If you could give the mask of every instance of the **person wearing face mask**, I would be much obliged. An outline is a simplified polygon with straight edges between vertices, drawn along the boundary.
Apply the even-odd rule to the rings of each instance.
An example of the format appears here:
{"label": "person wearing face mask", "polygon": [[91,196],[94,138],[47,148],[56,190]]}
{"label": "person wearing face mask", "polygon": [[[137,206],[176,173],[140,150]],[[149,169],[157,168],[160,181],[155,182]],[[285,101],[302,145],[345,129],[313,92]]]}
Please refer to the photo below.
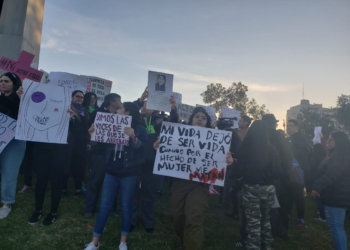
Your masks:
{"label": "person wearing face mask", "polygon": [[72,94],[72,98],[71,109],[73,110],[74,114],[72,121],[70,125],[70,132],[68,138],[68,142],[70,146],[71,153],[70,162],[63,179],[62,195],[67,196],[68,192],[67,188],[69,175],[71,174],[73,177],[75,185],[75,192],[74,196],[84,198],[85,196],[82,190],[83,172],[85,164],[86,156],[86,151],[90,151],[88,128],[88,115],[85,109],[82,104],[84,99],[84,93],[79,90],[75,90]]}
{"label": "person wearing face mask", "polygon": [[[136,104],[129,102],[125,102],[122,107],[118,109],[117,113],[123,115],[128,115],[132,117],[131,127],[126,127],[124,131],[129,137],[129,146],[107,144],[106,156],[109,160],[106,169],[106,174],[104,178],[99,212],[96,221],[92,241],[86,246],[85,250],[94,250],[99,249],[99,242],[108,219],[109,214],[112,209],[115,196],[118,189],[120,190],[122,215],[121,236],[119,250],[127,250],[127,245],[126,243],[131,224],[132,214],[132,207],[133,199],[138,183],[138,177],[141,165],[144,163],[144,156],[147,138],[147,135],[144,122],[139,112],[139,108]],[[89,133],[94,132],[94,125],[89,129]]]}
{"label": "person wearing face mask", "polygon": [[[84,218],[88,219],[92,218],[96,210],[97,205],[99,198],[100,192],[105,174],[105,167],[109,160],[104,156],[106,155],[107,145],[106,143],[95,142],[91,142],[91,169],[88,178],[86,197]],[[90,116],[89,127],[91,127],[94,122],[97,112],[108,113],[117,113],[117,110],[122,107],[121,96],[115,93],[112,93],[105,96],[104,101],[99,109],[95,110]],[[113,214],[116,210],[116,204],[112,210]]]}
{"label": "person wearing face mask", "polygon": [[82,104],[84,108],[85,108],[88,113],[88,114],[92,114],[94,111],[99,109],[99,107],[97,101],[97,95],[95,93],[89,92],[85,94],[83,103]]}
{"label": "person wearing face mask", "polygon": [[[1,189],[1,201],[4,205],[0,209],[0,220],[8,216],[12,209],[11,204],[15,203],[15,197],[18,174],[25,152],[26,146],[26,142],[14,139],[12,139],[0,154]],[[18,75],[8,72],[0,76],[0,88],[2,92],[0,95],[0,113],[6,115],[17,121],[20,102],[20,94],[22,82]]]}
{"label": "person wearing face mask", "polygon": [[[182,244],[178,249],[193,250],[200,250],[203,248],[204,234],[204,227],[205,211],[208,204],[209,186],[208,184],[196,182],[188,180],[174,178],[172,192],[170,209],[174,229],[180,239]],[[193,111],[192,115],[190,116],[188,124],[194,126],[211,128],[211,118],[203,107],[196,107]],[[232,165],[233,161],[232,155],[229,151],[226,156],[226,160],[227,166]],[[154,148],[158,150],[160,142],[159,138],[154,144]]]}
{"label": "person wearing face mask", "polygon": [[327,222],[330,228],[332,234],[334,245],[336,250],[344,250],[348,249],[347,242],[347,236],[344,227],[344,225],[346,210],[350,205],[350,142],[348,136],[344,132],[336,131],[331,133],[327,142],[327,144],[329,151],[326,157],[318,168],[318,175],[312,186],[311,196],[320,199],[320,201],[324,207]]}
{"label": "person wearing face mask", "polygon": [[155,110],[150,110],[146,108],[146,101],[142,102],[148,95],[148,91],[146,89],[140,99],[134,102],[143,107],[141,109],[141,114],[146,123],[146,131],[148,135],[148,138],[146,142],[145,163],[141,167],[140,179],[141,187],[137,190],[134,201],[133,212],[133,218],[131,228],[131,232],[137,224],[137,221],[139,212],[139,208],[141,208],[144,229],[148,233],[153,233],[154,229],[154,206],[157,190],[162,180],[163,176],[153,174],[153,168],[156,156],[156,152],[153,147],[154,142],[156,141],[160,133],[161,126],[163,121],[167,121],[177,123],[178,117],[175,100],[172,96],[169,101],[172,107],[169,120],[163,116],[158,114]]}

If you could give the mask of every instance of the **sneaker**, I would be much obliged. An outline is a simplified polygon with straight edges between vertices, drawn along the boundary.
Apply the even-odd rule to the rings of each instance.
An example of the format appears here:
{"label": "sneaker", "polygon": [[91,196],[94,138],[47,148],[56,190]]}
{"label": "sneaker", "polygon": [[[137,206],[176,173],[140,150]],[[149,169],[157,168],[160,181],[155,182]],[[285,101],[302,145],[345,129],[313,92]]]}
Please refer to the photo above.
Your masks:
{"label": "sneaker", "polygon": [[84,218],[87,219],[89,219],[93,217],[93,213],[87,212],[84,213]]}
{"label": "sneaker", "polygon": [[48,226],[52,224],[53,224],[57,217],[57,214],[52,213],[50,212],[45,218],[43,222],[42,221],[42,226]]}
{"label": "sneaker", "polygon": [[28,224],[33,225],[37,223],[41,217],[42,216],[42,212],[40,211],[35,211],[32,215],[28,221]]}
{"label": "sneaker", "polygon": [[97,246],[92,242],[88,243],[90,244],[85,245],[86,248],[83,250],[98,250],[99,248],[99,243]]}
{"label": "sneaker", "polygon": [[68,197],[68,191],[66,190],[62,190],[62,196],[64,197]]}
{"label": "sneaker", "polygon": [[30,186],[24,185],[23,188],[17,193],[27,193],[33,190],[32,186]]}
{"label": "sneaker", "polygon": [[81,191],[76,191],[74,195],[75,197],[84,198],[85,198],[85,194]]}
{"label": "sneaker", "polygon": [[319,215],[319,217],[313,219],[323,222],[327,222],[327,220],[326,219],[322,219]]}
{"label": "sneaker", "polygon": [[295,224],[297,227],[302,228],[307,228],[307,225],[303,219],[296,219]]}
{"label": "sneaker", "polygon": [[125,242],[121,242],[119,246],[119,250],[127,250],[127,244]]}
{"label": "sneaker", "polygon": [[84,182],[82,182],[82,190],[83,192],[87,192],[87,190]]}
{"label": "sneaker", "polygon": [[2,219],[6,218],[9,214],[11,212],[12,208],[4,205],[1,209],[0,207],[0,219]]}
{"label": "sneaker", "polygon": [[236,248],[237,247],[245,247],[246,243],[244,240],[240,239],[235,243]]}

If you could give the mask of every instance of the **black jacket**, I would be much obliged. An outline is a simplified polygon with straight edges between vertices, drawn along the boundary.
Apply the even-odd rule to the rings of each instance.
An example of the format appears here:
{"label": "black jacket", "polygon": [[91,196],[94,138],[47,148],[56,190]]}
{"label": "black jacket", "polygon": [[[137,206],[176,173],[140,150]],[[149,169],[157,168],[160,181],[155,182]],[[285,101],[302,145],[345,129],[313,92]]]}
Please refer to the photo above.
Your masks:
{"label": "black jacket", "polygon": [[291,144],[291,149],[294,157],[295,157],[299,164],[301,168],[305,171],[309,171],[311,166],[310,162],[312,154],[310,145],[305,137],[302,133],[298,132],[289,137],[289,140]]}
{"label": "black jacket", "polygon": [[319,168],[318,177],[312,186],[312,190],[314,190],[320,194],[321,201],[324,205],[334,207],[345,208],[350,206],[350,164],[340,160],[341,158],[335,154],[326,158],[321,164]]}
{"label": "black jacket", "polygon": [[237,165],[236,167],[239,174],[242,178],[242,185],[246,184],[255,185],[257,184],[262,185],[273,185],[275,180],[277,180],[280,178],[281,170],[281,166],[280,162],[279,155],[276,149],[273,145],[269,144],[269,155],[267,164],[258,168],[257,168],[256,164],[251,164],[256,161],[250,161],[249,153],[245,152],[240,152],[240,149],[237,150]]}
{"label": "black jacket", "polygon": [[280,132],[275,129],[270,128],[272,129],[269,129],[269,138],[270,142],[276,149],[279,155],[280,162],[280,166],[282,171],[282,173],[280,177],[280,184],[287,187],[290,187],[292,182],[290,174],[293,170],[292,161],[292,154],[290,148],[286,139]]}
{"label": "black jacket", "polygon": [[0,112],[12,118],[13,119],[17,120],[18,116],[20,102],[20,98],[17,96],[16,92],[14,92],[8,96],[3,95],[5,94],[0,93]]}

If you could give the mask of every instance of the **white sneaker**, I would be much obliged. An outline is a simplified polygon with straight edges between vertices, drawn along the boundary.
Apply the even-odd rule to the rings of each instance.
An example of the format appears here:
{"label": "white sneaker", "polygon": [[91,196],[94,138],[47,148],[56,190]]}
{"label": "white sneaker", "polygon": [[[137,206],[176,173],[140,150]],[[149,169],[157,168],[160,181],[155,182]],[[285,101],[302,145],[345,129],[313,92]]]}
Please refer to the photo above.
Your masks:
{"label": "white sneaker", "polygon": [[90,244],[87,244],[85,249],[83,250],[98,250],[99,248],[99,243],[98,246],[94,246],[96,245],[92,242],[88,243]]}
{"label": "white sneaker", "polygon": [[119,250],[127,250],[127,244],[125,242],[121,242],[119,246]]}
{"label": "white sneaker", "polygon": [[0,207],[0,219],[3,219],[7,217],[11,211],[12,210],[11,207],[8,207],[4,205],[1,209]]}

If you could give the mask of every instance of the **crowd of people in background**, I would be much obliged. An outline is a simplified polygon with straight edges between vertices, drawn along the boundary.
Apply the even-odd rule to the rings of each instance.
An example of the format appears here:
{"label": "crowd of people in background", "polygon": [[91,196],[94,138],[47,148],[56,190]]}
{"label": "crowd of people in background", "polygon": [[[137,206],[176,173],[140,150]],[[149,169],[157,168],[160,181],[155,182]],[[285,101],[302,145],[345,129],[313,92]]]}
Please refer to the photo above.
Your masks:
{"label": "crowd of people in background", "polygon": [[[162,122],[185,123],[179,119],[174,98],[170,97],[171,113],[167,115],[156,110],[149,110],[146,105],[148,94],[147,90],[134,102],[122,102],[121,95],[114,93],[106,95],[100,108],[97,103],[97,96],[93,93],[87,93],[77,90],[72,93],[72,103],[67,111],[70,116],[67,144],[29,142],[13,139],[0,154],[1,196],[0,220],[11,216],[12,206],[15,202],[18,176],[21,164],[24,170],[24,186],[19,193],[26,193],[34,190],[35,204],[34,210],[27,222],[32,225],[38,223],[43,215],[45,195],[49,182],[51,186],[51,200],[49,212],[41,222],[43,226],[51,226],[58,217],[60,200],[71,192],[68,188],[68,180],[71,175],[74,181],[74,196],[85,199],[83,218],[90,219],[97,213],[95,225],[90,243],[85,246],[85,250],[96,250],[100,248],[100,240],[109,217],[116,213],[118,201],[121,209],[120,243],[119,250],[127,250],[127,237],[137,225],[140,213],[146,233],[151,233],[155,230],[154,219],[154,208],[156,195],[160,190],[164,177],[153,173],[153,167],[160,142],[159,138]],[[335,250],[347,250],[347,238],[344,227],[346,210],[350,205],[350,144],[348,135],[337,130],[324,138],[322,134],[321,142],[311,142],[302,134],[297,120],[288,120],[287,137],[277,129],[278,121],[273,114],[264,114],[261,119],[253,121],[248,115],[241,115],[238,129],[232,129],[229,125],[217,129],[232,131],[232,141],[230,151],[226,156],[227,172],[221,200],[223,206],[232,208],[232,213],[227,215],[240,222],[240,238],[235,245],[249,250],[262,249],[270,250],[275,238],[288,240],[289,221],[294,203],[297,211],[296,226],[306,228],[305,213],[305,192],[315,199],[319,213],[317,220],[328,223],[333,238]],[[180,240],[179,250],[203,250],[205,211],[208,205],[209,188],[208,184],[173,178],[170,202],[170,212],[174,230]],[[90,136],[95,131],[94,122],[97,112],[127,115],[132,117],[132,126],[123,130],[129,137],[129,145],[125,146],[91,141]],[[23,91],[20,78],[15,74],[7,72],[0,77],[0,112],[16,120]],[[196,107],[186,125],[213,128],[211,118],[203,107]],[[33,187],[33,171],[37,181]]]}

